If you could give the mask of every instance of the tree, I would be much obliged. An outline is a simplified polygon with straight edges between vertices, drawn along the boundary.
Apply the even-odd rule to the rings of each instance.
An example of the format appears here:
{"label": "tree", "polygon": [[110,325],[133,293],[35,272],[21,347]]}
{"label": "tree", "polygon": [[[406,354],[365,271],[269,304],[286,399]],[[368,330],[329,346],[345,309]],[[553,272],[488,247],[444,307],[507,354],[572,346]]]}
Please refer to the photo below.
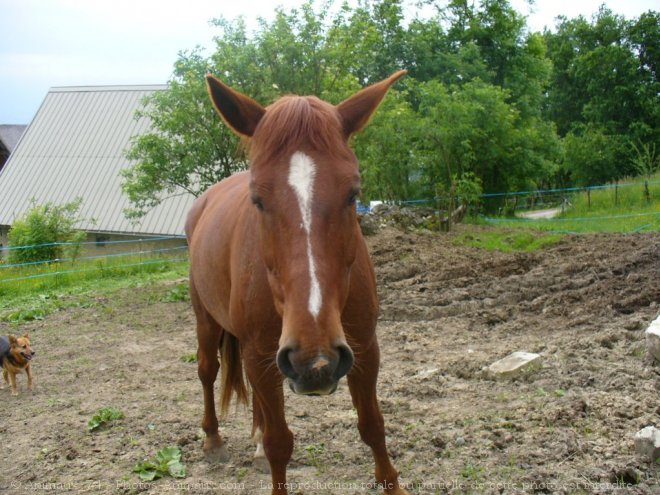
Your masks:
{"label": "tree", "polygon": [[211,185],[245,166],[245,162],[239,150],[238,139],[223,126],[219,125],[213,106],[209,104],[203,76],[210,70],[209,62],[196,51],[181,54],[175,66],[175,71],[166,91],[157,91],[146,99],[144,108],[138,112],[137,117],[149,117],[154,131],[136,137],[125,156],[135,161],[133,166],[123,171],[123,189],[133,206],[125,213],[130,217],[141,217],[168,195],[188,193],[197,197]]}
{"label": "tree", "polygon": [[[659,30],[657,13],[649,12],[634,21],[628,21],[602,6],[590,22],[581,17],[574,19],[560,19],[556,33],[544,32],[548,48],[548,53],[554,64],[552,80],[549,90],[545,115],[556,123],[560,135],[565,136],[566,157],[564,167],[579,183],[616,180],[626,175],[635,174],[635,155],[633,144],[654,145],[660,138],[657,127],[660,122],[660,93],[656,74]],[[585,160],[578,163],[577,156]]]}
{"label": "tree", "polygon": [[515,107],[507,103],[508,95],[502,88],[476,80],[463,85],[460,89],[453,87],[447,88],[434,81],[420,85],[420,111],[425,120],[425,134],[423,140],[428,147],[425,177],[431,187],[438,183],[451,184],[451,175],[456,174],[460,177],[470,171],[482,181],[484,190],[488,192],[500,192],[530,186],[546,178],[551,172],[550,167],[554,136],[552,127],[540,125],[529,127]]}
{"label": "tree", "polygon": [[628,35],[633,52],[637,56],[640,79],[639,95],[641,115],[631,126],[631,140],[633,144],[641,141],[652,147],[660,146],[660,82],[658,78],[658,70],[660,66],[660,13],[650,11],[643,14],[629,25]]}
{"label": "tree", "polygon": [[556,34],[545,33],[550,55],[555,65],[555,72],[550,92],[550,113],[558,124],[560,133],[564,135],[576,124],[594,123],[608,128],[612,133],[627,129],[638,108],[638,102],[635,93],[639,82],[636,59],[626,38],[627,21],[623,18],[615,15],[603,5],[589,24],[582,16],[571,20],[561,18]]}
{"label": "tree", "polygon": [[600,184],[621,178],[623,174],[619,171],[618,164],[624,148],[624,141],[621,136],[608,134],[601,128],[588,125],[575,127],[564,139],[565,153],[564,166],[571,172],[576,183],[581,186],[588,186]]}
{"label": "tree", "polygon": [[423,160],[419,146],[419,141],[424,123],[418,117],[406,99],[406,94],[392,89],[379,108],[371,123],[359,134],[354,139],[356,152],[360,159],[363,196],[368,199],[389,200],[399,201],[415,198],[430,198],[423,185],[421,164]]}

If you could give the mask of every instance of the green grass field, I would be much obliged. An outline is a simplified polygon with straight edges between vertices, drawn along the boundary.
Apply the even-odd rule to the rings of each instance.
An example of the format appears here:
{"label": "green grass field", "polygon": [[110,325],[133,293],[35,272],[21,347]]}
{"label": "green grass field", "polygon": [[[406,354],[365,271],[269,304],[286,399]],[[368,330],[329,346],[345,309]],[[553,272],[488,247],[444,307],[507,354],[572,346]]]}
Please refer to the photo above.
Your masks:
{"label": "green grass field", "polygon": [[55,310],[72,302],[87,293],[101,293],[115,289],[151,283],[158,281],[185,277],[188,272],[187,252],[173,256],[139,256],[113,257],[73,262],[62,262],[28,266],[10,267],[0,264],[0,320],[17,322],[38,319]]}
{"label": "green grass field", "polygon": [[496,250],[504,252],[529,252],[551,246],[559,242],[563,236],[562,234],[551,234],[533,233],[529,231],[521,230],[503,229],[495,228],[491,230],[485,230],[468,233],[463,233],[457,236],[453,240],[454,244],[463,245],[489,250]]}
{"label": "green grass field", "polygon": [[611,187],[573,193],[570,197],[564,212],[552,219],[492,218],[480,219],[479,223],[484,223],[511,228],[521,228],[562,233],[623,232],[660,232],[660,174],[656,174],[648,182],[648,198],[645,193],[644,178],[638,178],[622,181],[622,185],[617,188]]}

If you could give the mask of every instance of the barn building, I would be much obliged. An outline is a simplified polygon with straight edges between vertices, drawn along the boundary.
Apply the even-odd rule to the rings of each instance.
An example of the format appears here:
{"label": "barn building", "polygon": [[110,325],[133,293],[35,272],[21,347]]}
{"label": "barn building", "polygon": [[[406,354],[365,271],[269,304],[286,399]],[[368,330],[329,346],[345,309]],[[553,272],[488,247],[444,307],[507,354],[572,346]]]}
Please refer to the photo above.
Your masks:
{"label": "barn building", "polygon": [[131,205],[121,189],[120,171],[132,165],[124,155],[132,138],[150,129],[150,123],[146,117],[135,118],[136,110],[142,108],[143,99],[154,92],[164,90],[166,85],[140,86],[55,87],[49,91],[35,116],[0,173],[0,245],[7,246],[7,234],[14,220],[28,210],[34,200],[38,205],[50,202],[59,205],[81,198],[82,204],[79,214],[83,220],[76,226],[88,233],[88,240],[96,243],[99,248],[105,248],[108,240],[183,236],[185,216],[194,198],[188,193],[174,194],[137,221],[127,219],[123,211]]}

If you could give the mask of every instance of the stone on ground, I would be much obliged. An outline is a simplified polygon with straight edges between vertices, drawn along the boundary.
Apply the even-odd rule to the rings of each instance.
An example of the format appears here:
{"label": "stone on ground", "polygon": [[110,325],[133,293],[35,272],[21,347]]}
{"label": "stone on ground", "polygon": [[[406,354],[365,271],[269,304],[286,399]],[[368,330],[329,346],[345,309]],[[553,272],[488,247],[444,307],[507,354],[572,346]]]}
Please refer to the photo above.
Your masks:
{"label": "stone on ground", "polygon": [[645,332],[648,351],[656,360],[660,361],[660,315],[650,325]]}
{"label": "stone on ground", "polygon": [[486,374],[494,378],[503,379],[514,378],[535,370],[541,367],[541,355],[527,352],[513,352],[513,353],[497,361],[486,368]]}
{"label": "stone on ground", "polygon": [[635,449],[638,454],[653,461],[660,459],[660,430],[652,426],[647,426],[636,433],[634,437]]}

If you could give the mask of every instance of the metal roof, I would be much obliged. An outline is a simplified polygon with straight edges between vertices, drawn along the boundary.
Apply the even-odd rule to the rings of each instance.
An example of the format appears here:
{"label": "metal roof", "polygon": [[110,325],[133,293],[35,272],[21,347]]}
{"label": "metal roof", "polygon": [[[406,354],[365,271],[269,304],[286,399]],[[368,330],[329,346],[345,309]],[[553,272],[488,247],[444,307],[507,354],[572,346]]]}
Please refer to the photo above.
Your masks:
{"label": "metal roof", "polygon": [[127,197],[122,193],[120,171],[132,165],[123,155],[132,137],[150,130],[148,118],[135,119],[135,109],[142,108],[142,99],[155,91],[167,89],[165,85],[142,86],[52,87],[31,123],[0,174],[0,225],[11,225],[15,219],[28,209],[33,198],[40,204],[48,202],[63,204],[82,197],[81,217],[85,219],[76,226],[82,230],[98,232],[165,235],[179,235],[184,233],[185,216],[194,198],[188,193],[173,196],[153,209],[136,223],[124,216],[123,210],[130,206]]}
{"label": "metal roof", "polygon": [[10,153],[14,150],[16,146],[19,141],[22,134],[27,126],[25,125],[0,125],[0,141],[6,148]]}

